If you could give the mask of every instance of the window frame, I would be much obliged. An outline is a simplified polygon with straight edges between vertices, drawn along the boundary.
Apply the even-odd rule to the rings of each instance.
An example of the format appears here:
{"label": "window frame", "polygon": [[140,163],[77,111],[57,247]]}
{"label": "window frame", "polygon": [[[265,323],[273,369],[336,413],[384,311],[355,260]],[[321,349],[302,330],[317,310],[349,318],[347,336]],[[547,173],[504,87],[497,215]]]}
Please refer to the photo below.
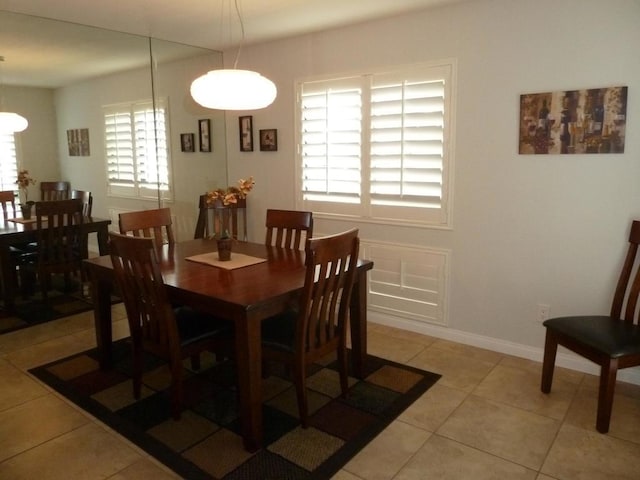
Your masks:
{"label": "window frame", "polygon": [[[296,79],[294,86],[296,102],[295,115],[295,134],[296,156],[295,168],[296,180],[296,208],[313,211],[316,216],[333,219],[349,219],[363,222],[393,225],[404,225],[427,228],[451,228],[451,201],[453,190],[452,174],[454,166],[454,122],[457,64],[455,59],[444,59],[437,61],[352,72],[339,75],[325,75]],[[444,79],[442,158],[441,189],[440,207],[430,208],[423,206],[415,208],[402,202],[390,207],[371,202],[373,195],[370,188],[371,170],[371,100],[367,86],[363,87],[360,165],[360,201],[356,203],[335,203],[330,201],[305,198],[303,189],[304,173],[302,100],[303,88],[316,88],[322,92],[322,85],[342,83],[347,86],[358,80],[391,76],[408,79],[432,80],[440,77]]]}

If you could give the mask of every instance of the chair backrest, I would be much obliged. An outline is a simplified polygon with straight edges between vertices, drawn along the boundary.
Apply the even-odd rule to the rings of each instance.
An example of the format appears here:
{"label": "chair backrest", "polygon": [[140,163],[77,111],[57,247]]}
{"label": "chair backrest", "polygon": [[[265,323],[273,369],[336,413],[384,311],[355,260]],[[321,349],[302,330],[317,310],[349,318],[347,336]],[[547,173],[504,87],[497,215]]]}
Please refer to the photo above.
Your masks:
{"label": "chair backrest", "polygon": [[632,222],[629,238],[629,245],[624,264],[615,291],[611,311],[611,316],[615,318],[622,319],[628,323],[640,323],[640,310],[638,307],[638,301],[640,293],[640,259],[637,254],[640,243],[640,221],[636,220]]}
{"label": "chair backrest", "polygon": [[207,203],[207,195],[205,194],[199,196],[199,212],[193,239],[202,238],[210,238],[215,236],[220,233],[228,232],[231,237],[236,240],[246,240],[247,234],[246,205],[246,199],[239,199],[237,204],[225,206],[219,201],[211,204]]}
{"label": "chair backrest", "polygon": [[304,240],[312,238],[313,226],[312,212],[304,211],[299,211],[268,209],[266,215],[266,237],[265,244],[283,248],[300,249],[303,241],[303,231],[306,236]]}
{"label": "chair backrest", "polygon": [[156,251],[154,239],[146,237],[137,237],[110,232],[110,252],[116,284],[125,304],[132,340],[139,345],[163,355],[171,354],[179,358],[179,336],[172,307],[168,301]]}
{"label": "chair backrest", "polygon": [[174,234],[172,226],[171,213],[170,208],[162,208],[149,210],[119,213],[119,229],[121,234],[130,234],[136,237],[152,237],[157,248],[159,248],[165,243],[171,245],[175,244]]}
{"label": "chair backrest", "polygon": [[37,234],[38,268],[51,273],[61,273],[81,270],[82,260],[87,249],[87,234],[82,227],[83,221],[82,208],[82,202],[77,199],[36,202],[35,207]]}
{"label": "chair backrest", "polygon": [[70,189],[70,183],[66,181],[44,181],[40,183],[41,201],[45,201],[64,200],[69,199]]}
{"label": "chair backrest", "polygon": [[82,200],[83,204],[83,212],[84,216],[90,217],[92,213],[92,206],[93,200],[91,192],[87,191],[77,190],[71,190],[70,199],[78,199]]}
{"label": "chair backrest", "polygon": [[304,287],[299,301],[299,305],[295,351],[307,358],[307,362],[317,359],[336,349],[341,342],[345,342],[350,299],[355,278],[359,249],[358,229],[353,229],[340,234],[306,240],[306,270]]}
{"label": "chair backrest", "polygon": [[10,218],[16,218],[17,214],[15,199],[15,192],[11,190],[9,191],[0,191],[0,204],[2,209],[3,215],[4,220],[6,221]]}

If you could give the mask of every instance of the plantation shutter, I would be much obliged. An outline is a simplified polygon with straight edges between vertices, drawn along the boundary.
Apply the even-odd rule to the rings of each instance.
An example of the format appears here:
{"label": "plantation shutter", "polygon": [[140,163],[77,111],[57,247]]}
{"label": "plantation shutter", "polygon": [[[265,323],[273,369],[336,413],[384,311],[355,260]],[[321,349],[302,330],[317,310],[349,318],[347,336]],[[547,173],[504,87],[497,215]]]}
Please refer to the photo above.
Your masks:
{"label": "plantation shutter", "polygon": [[0,190],[11,190],[16,191],[18,190],[16,182],[18,171],[15,138],[13,133],[0,133]]}
{"label": "plantation shutter", "polygon": [[105,137],[108,179],[109,184],[115,186],[134,186],[136,177],[135,169],[134,148],[132,132],[132,121],[130,113],[126,112],[105,113]]}

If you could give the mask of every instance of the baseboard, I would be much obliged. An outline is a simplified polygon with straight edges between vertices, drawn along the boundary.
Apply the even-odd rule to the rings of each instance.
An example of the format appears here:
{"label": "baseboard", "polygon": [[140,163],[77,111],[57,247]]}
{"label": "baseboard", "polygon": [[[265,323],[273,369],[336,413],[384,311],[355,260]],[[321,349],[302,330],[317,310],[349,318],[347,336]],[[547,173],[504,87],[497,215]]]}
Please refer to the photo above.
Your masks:
{"label": "baseboard", "polygon": [[[481,348],[535,361],[542,362],[543,354],[543,349],[499,339],[453,329],[446,327],[419,322],[404,318],[387,315],[373,311],[368,311],[368,321],[438,338]],[[599,366],[560,347],[556,359],[556,365],[573,370],[599,376]],[[640,385],[640,368],[629,368],[619,371],[617,377],[619,381]]]}

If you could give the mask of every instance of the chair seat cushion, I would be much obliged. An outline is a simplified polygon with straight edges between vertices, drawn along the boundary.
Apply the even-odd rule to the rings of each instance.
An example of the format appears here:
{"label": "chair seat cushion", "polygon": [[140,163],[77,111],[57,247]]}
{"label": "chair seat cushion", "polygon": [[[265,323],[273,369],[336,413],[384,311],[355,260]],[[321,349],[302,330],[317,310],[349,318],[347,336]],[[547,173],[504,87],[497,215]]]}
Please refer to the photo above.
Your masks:
{"label": "chair seat cushion", "polygon": [[188,307],[181,306],[174,309],[175,316],[182,346],[216,336],[231,336],[233,333],[233,322],[223,320],[216,317],[198,312]]}
{"label": "chair seat cushion", "polygon": [[263,347],[289,352],[293,352],[296,329],[296,323],[298,319],[298,313],[292,310],[286,312],[264,320],[262,324],[262,341]]}
{"label": "chair seat cushion", "polygon": [[554,318],[546,320],[543,325],[551,330],[575,339],[581,343],[606,354],[613,358],[617,358],[631,354],[640,354],[640,327],[609,316],[571,316]]}

